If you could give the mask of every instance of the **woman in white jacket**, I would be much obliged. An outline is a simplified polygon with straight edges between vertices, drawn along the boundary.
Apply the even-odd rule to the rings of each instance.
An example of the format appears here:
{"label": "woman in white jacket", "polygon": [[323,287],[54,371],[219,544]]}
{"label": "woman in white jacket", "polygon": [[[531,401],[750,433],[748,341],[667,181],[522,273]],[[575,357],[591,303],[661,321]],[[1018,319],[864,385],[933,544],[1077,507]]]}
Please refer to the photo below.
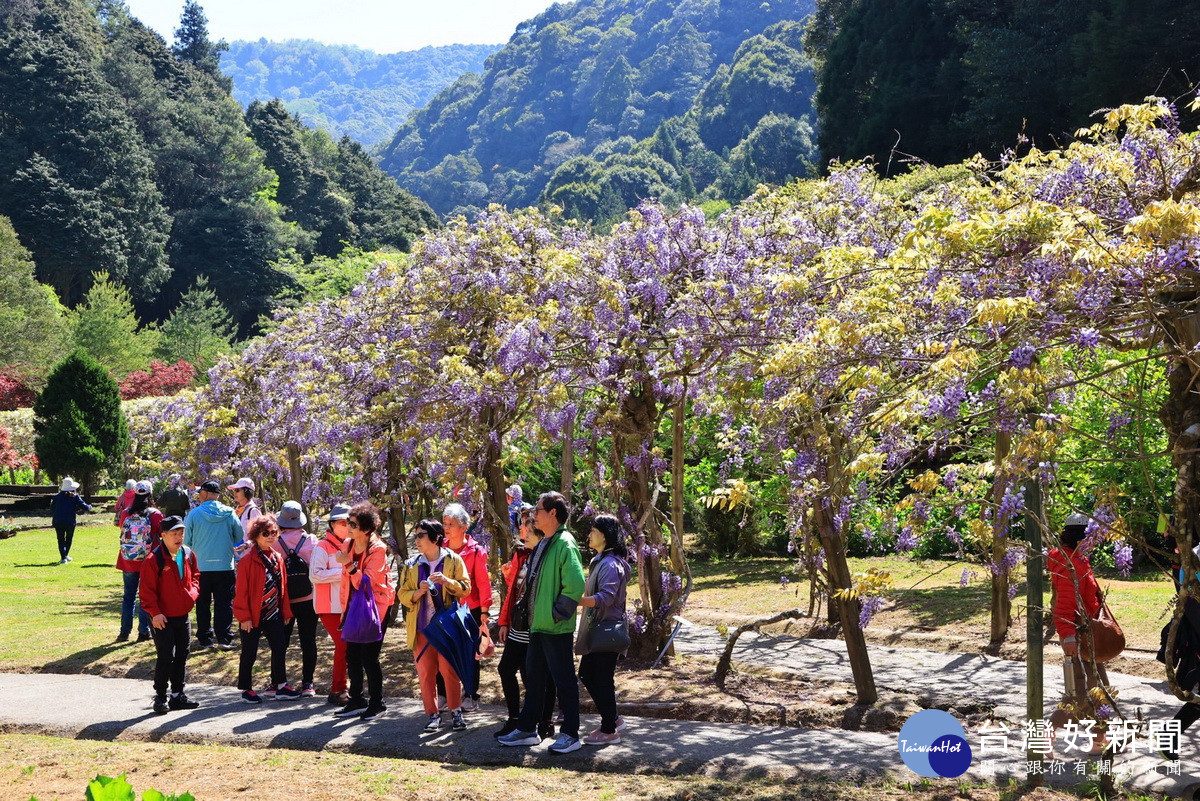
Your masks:
{"label": "woman in white jacket", "polygon": [[344,705],[348,702],[346,648],[340,632],[341,618],[344,611],[341,600],[341,584],[344,574],[343,567],[335,558],[349,534],[348,523],[350,506],[339,504],[332,508],[327,521],[327,530],[323,538],[312,551],[310,565],[310,577],[314,590],[314,609],[334,643],[334,655],[332,676],[328,700],[330,704]]}

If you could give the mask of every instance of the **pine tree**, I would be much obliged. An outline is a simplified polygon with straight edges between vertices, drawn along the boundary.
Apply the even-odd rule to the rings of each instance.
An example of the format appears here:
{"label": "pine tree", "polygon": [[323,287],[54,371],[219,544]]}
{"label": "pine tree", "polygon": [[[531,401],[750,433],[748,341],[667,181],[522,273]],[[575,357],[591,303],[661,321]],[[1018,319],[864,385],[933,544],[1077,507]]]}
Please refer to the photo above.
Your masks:
{"label": "pine tree", "polygon": [[86,493],[94,491],[101,470],[114,472],[120,469],[129,447],[128,429],[121,409],[118,385],[101,365],[84,352],[77,351],[55,367],[33,407],[34,420],[35,450],[41,468],[55,478],[70,474],[78,477]]}
{"label": "pine tree", "polygon": [[179,26],[174,32],[175,42],[171,50],[179,59],[190,63],[209,75],[227,92],[232,91],[232,80],[220,72],[220,54],[228,49],[228,44],[224,40],[214,43],[209,39],[206,16],[201,6],[193,0],[187,0],[184,5]]}
{"label": "pine tree", "polygon": [[72,312],[75,346],[87,353],[120,380],[131,372],[147,366],[158,339],[157,330],[139,330],[139,325],[128,290],[112,283],[105,274],[95,274],[93,284],[86,295],[84,303]]}
{"label": "pine tree", "polygon": [[161,327],[161,336],[156,352],[157,356],[168,362],[183,360],[194,366],[198,372],[205,373],[221,355],[230,351],[236,329],[228,310],[222,305],[215,292],[209,288],[207,278],[200,277],[189,291],[185,293],[171,316]]}

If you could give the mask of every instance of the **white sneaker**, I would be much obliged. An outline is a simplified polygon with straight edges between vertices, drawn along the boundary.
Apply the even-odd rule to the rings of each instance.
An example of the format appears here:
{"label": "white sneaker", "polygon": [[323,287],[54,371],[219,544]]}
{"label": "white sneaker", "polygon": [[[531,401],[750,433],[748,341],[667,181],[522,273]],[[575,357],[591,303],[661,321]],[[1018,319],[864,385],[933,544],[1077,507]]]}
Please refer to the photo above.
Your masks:
{"label": "white sneaker", "polygon": [[478,710],[478,701],[470,697],[463,697],[461,704],[461,712],[472,712]]}
{"label": "white sneaker", "polygon": [[439,695],[437,699],[438,708],[439,712],[445,712],[450,711],[448,707],[446,697]]}
{"label": "white sneaker", "polygon": [[530,746],[539,745],[543,739],[535,732],[527,732],[519,730],[515,730],[509,734],[496,739],[501,746]]}
{"label": "white sneaker", "polygon": [[429,716],[427,723],[424,728],[423,731],[427,733],[433,733],[439,731],[441,726],[441,713],[436,713]]}
{"label": "white sneaker", "polygon": [[581,743],[579,739],[566,733],[560,733],[557,739],[549,746],[549,750],[554,753],[565,754],[581,749]]}

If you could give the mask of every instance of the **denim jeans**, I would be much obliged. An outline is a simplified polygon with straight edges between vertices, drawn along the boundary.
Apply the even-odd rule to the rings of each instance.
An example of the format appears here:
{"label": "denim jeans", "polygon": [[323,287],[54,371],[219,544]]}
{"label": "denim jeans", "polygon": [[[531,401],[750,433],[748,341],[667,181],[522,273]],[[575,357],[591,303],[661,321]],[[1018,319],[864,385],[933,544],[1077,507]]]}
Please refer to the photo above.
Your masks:
{"label": "denim jeans", "polygon": [[131,634],[133,618],[136,611],[138,619],[138,633],[149,635],[150,631],[150,616],[141,609],[138,593],[140,581],[140,572],[123,572],[124,582],[124,590],[121,613],[121,623],[119,635],[126,638]]}

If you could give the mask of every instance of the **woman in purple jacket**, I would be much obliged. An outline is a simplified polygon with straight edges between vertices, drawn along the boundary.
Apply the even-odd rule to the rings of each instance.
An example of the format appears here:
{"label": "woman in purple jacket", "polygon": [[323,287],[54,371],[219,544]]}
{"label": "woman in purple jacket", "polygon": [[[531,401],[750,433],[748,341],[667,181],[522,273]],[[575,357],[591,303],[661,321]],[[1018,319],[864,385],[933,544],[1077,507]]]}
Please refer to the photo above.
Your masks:
{"label": "woman in purple jacket", "polygon": [[594,519],[587,543],[597,554],[590,563],[588,577],[580,604],[585,610],[584,619],[576,645],[576,653],[581,655],[579,678],[591,696],[601,716],[601,726],[583,738],[582,742],[588,746],[621,743],[620,731],[626,724],[617,714],[614,679],[616,664],[621,654],[614,651],[593,652],[590,641],[591,627],[597,622],[624,619],[627,587],[631,572],[617,519],[611,515],[599,515]]}

